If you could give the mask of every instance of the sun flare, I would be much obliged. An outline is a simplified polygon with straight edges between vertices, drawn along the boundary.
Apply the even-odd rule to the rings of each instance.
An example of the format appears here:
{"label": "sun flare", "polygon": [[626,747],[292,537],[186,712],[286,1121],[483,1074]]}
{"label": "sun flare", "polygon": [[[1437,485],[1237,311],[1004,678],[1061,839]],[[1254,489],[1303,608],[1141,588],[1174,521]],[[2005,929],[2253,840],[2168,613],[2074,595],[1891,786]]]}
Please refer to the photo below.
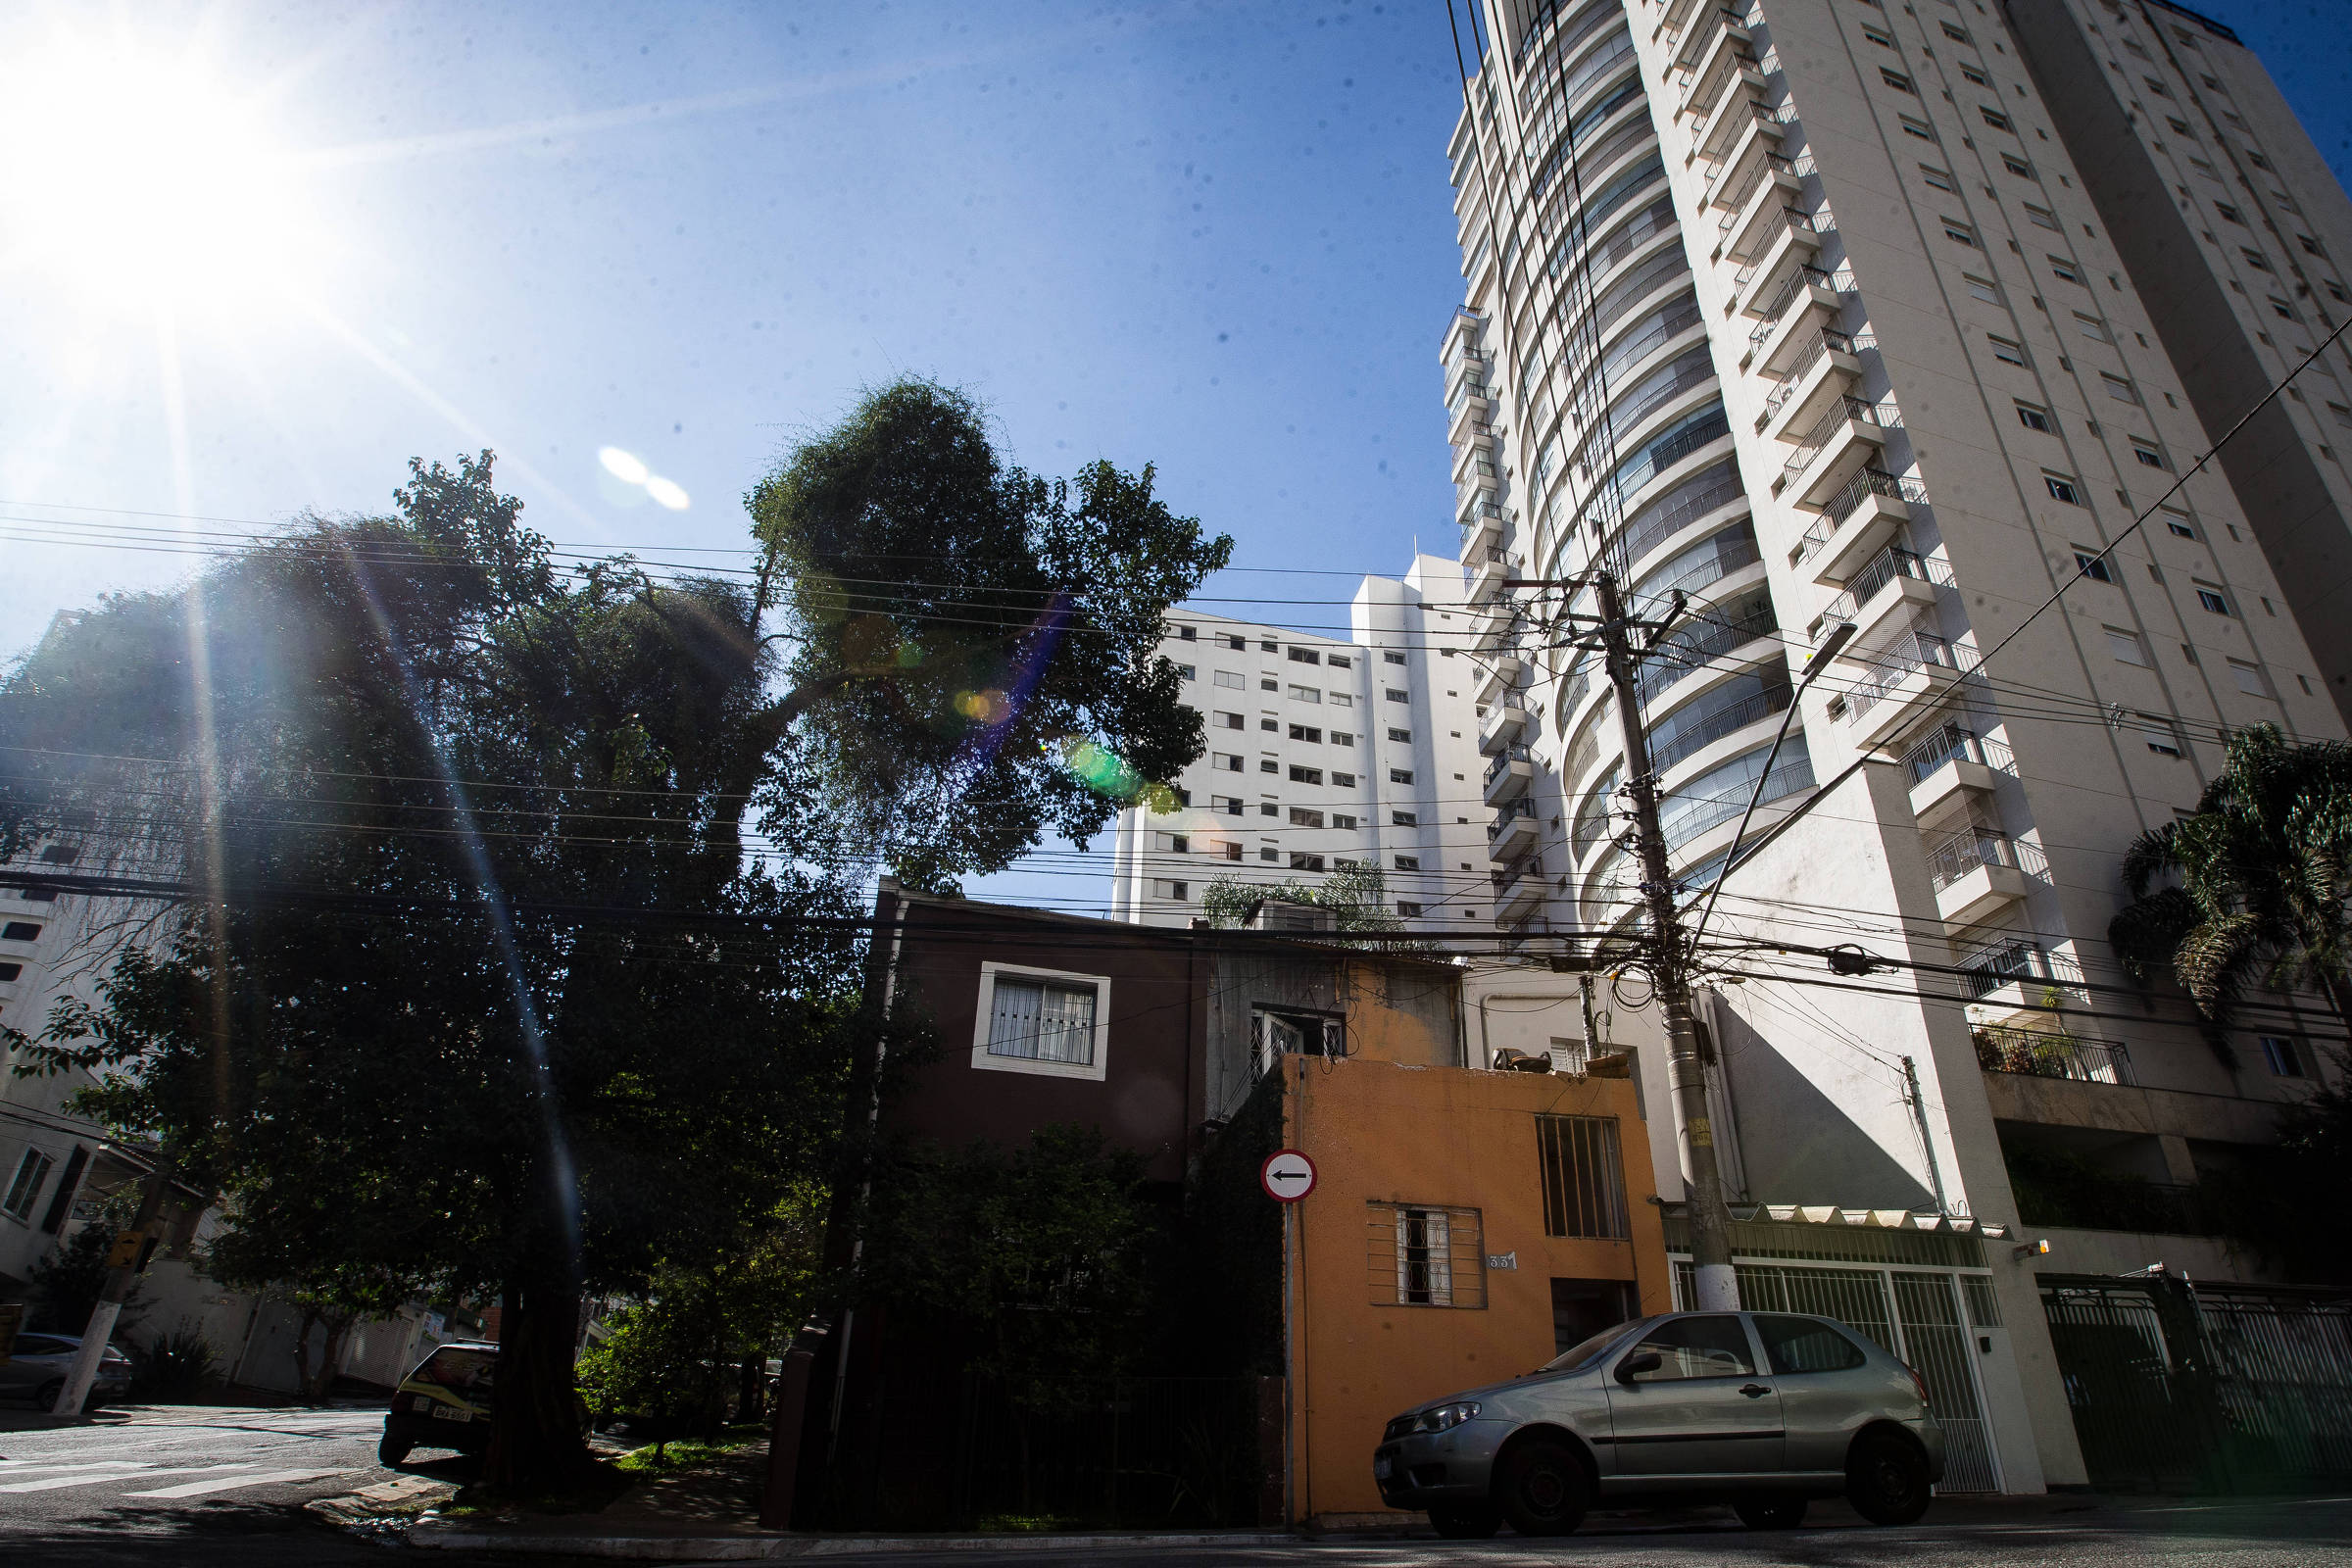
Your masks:
{"label": "sun flare", "polygon": [[297,219],[292,162],[273,142],[258,102],[240,95],[197,62],[144,59],[119,48],[84,43],[32,51],[0,67],[0,250],[11,269],[35,268],[64,287],[116,304],[203,308],[253,301],[299,279],[317,260]]}

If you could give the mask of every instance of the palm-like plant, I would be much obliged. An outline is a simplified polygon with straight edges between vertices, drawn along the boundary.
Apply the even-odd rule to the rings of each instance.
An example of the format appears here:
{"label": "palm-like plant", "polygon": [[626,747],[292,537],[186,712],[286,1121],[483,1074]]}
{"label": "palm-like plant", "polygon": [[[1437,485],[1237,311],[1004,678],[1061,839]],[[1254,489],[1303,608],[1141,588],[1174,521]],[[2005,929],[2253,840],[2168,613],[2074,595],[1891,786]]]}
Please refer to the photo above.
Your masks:
{"label": "palm-like plant", "polygon": [[2196,1004],[2217,1054],[2232,1061],[2223,1031],[2238,1000],[2252,987],[2316,983],[2340,1015],[2351,1023],[2352,892],[2352,745],[2336,742],[2290,745],[2274,725],[2261,724],[2236,732],[2227,744],[2225,769],[2206,787],[2195,813],[2139,835],[2124,857],[2124,878],[2133,900],[2110,922],[2109,939],[2126,970],[2143,987],[2165,972],[2175,977]]}

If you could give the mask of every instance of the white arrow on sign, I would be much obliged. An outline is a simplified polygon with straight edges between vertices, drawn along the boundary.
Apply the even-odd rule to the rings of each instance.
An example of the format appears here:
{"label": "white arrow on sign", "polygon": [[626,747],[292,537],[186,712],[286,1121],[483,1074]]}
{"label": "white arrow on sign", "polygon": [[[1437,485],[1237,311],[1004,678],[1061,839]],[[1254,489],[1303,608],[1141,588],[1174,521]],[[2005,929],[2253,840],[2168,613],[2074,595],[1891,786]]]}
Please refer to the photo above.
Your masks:
{"label": "white arrow on sign", "polygon": [[1272,1153],[1261,1166],[1261,1187],[1276,1201],[1295,1202],[1311,1194],[1316,1182],[1316,1169],[1310,1158],[1299,1151],[1285,1149]]}

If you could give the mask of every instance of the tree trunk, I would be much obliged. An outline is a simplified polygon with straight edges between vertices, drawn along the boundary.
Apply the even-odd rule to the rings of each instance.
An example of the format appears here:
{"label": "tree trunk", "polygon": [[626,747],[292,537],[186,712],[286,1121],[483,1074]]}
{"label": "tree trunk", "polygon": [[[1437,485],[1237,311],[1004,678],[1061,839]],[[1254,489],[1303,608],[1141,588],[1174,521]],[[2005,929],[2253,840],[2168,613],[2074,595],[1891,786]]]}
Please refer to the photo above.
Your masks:
{"label": "tree trunk", "polygon": [[312,1404],[323,1403],[336,1375],[342,1349],[357,1319],[353,1314],[321,1315],[318,1319],[326,1329],[326,1336],[322,1345],[318,1369],[305,1383],[305,1398]]}
{"label": "tree trunk", "polygon": [[510,1283],[503,1295],[491,1440],[482,1479],[486,1484],[510,1492],[560,1491],[578,1486],[594,1475],[597,1465],[584,1440],[578,1411],[574,1352],[582,1299],[576,1286],[545,1282]]}
{"label": "tree trunk", "polygon": [[738,1423],[760,1420],[764,1414],[765,1359],[765,1346],[754,1346],[741,1362],[738,1378],[738,1405],[736,1416]]}
{"label": "tree trunk", "polygon": [[[305,1308],[298,1319],[297,1334],[293,1353],[297,1375],[297,1393],[307,1402],[315,1402],[314,1378],[309,1350],[311,1330],[320,1323],[320,1313],[315,1309]],[[322,1353],[321,1362],[326,1360]]]}

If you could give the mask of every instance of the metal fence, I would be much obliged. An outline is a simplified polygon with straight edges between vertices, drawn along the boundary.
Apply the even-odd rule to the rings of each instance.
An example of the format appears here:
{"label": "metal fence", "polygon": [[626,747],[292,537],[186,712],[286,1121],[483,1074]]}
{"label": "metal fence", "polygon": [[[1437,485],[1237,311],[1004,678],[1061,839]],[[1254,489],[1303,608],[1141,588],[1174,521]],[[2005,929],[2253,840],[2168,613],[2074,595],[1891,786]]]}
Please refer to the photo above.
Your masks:
{"label": "metal fence", "polygon": [[2110,1491],[2209,1492],[2292,1492],[2352,1485],[2352,1295],[2272,1287],[2199,1285],[2175,1278],[2043,1276],[2041,1299],[2091,1485]]}

